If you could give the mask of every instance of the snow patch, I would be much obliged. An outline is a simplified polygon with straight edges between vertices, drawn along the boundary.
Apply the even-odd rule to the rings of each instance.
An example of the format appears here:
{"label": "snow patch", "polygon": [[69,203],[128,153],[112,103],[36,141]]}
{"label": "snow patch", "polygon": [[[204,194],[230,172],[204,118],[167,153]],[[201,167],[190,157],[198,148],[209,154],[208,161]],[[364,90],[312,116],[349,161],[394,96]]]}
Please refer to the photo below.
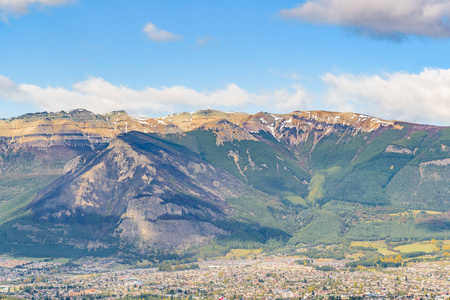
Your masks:
{"label": "snow patch", "polygon": [[271,115],[275,120],[276,121],[283,119],[272,114]]}
{"label": "snow patch", "polygon": [[150,124],[149,123],[139,119],[136,120],[141,124],[148,125],[152,125]]}

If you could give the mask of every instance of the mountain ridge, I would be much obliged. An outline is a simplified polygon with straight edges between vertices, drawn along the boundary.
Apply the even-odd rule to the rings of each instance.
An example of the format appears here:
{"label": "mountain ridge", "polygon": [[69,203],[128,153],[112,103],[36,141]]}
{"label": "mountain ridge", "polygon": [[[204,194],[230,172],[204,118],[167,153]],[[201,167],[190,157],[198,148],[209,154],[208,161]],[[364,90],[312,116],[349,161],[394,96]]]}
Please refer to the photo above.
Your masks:
{"label": "mountain ridge", "polygon": [[209,109],[157,118],[135,118],[122,110],[100,115],[79,108],[78,111],[28,114],[0,122],[0,239],[6,242],[0,245],[0,251],[21,251],[26,254],[57,249],[70,253],[148,253],[154,251],[180,251],[213,243],[227,247],[232,244],[244,247],[280,247],[319,243],[337,243],[347,240],[422,238],[426,236],[450,237],[450,228],[445,227],[445,213],[437,222],[433,216],[422,215],[408,219],[392,216],[393,212],[419,210],[443,213],[450,210],[450,127],[436,126],[385,120],[361,114],[317,111],[296,111],[285,114],[258,113],[254,114],[223,112]]}
{"label": "mountain ridge", "polygon": [[[156,118],[136,118],[123,111],[116,111],[104,114],[98,114],[82,109],[77,109],[69,111],[29,113],[21,116],[0,120],[0,139],[9,144],[22,144],[35,146],[56,145],[67,143],[83,143],[92,147],[97,144],[107,143],[119,134],[133,131],[137,131],[145,133],[174,134],[193,131],[209,123],[223,119],[251,133],[263,130],[274,135],[277,129],[294,128],[303,131],[308,131],[315,125],[320,129],[324,124],[330,126],[350,126],[356,130],[365,132],[375,130],[383,126],[391,126],[398,129],[406,122],[388,121],[362,114],[352,113],[343,113],[323,111],[296,111],[285,114],[274,114],[261,112],[254,114],[236,112],[224,112],[208,109],[189,113],[185,112]],[[440,126],[413,124],[415,125],[436,127]],[[275,137],[281,139],[281,135]]]}

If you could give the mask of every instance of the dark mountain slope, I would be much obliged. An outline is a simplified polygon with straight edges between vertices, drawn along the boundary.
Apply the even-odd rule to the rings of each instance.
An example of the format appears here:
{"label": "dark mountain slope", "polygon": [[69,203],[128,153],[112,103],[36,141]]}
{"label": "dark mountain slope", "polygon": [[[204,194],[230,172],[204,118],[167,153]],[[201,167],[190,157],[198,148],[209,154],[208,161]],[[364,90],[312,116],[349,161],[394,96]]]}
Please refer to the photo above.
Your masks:
{"label": "dark mountain slope", "polygon": [[116,222],[115,236],[122,242],[133,244],[139,244],[140,248],[150,247],[167,248],[196,243],[218,234],[227,234],[226,230],[214,226],[215,221],[224,219],[231,211],[225,199],[240,196],[248,192],[248,188],[234,177],[191,155],[175,150],[180,148],[150,136],[139,133],[130,133],[112,141],[108,147],[78,158],[70,162],[65,174],[42,192],[30,206],[35,221],[44,220],[57,224],[75,221],[83,225],[82,215],[86,217],[86,224],[92,216],[107,218]]}

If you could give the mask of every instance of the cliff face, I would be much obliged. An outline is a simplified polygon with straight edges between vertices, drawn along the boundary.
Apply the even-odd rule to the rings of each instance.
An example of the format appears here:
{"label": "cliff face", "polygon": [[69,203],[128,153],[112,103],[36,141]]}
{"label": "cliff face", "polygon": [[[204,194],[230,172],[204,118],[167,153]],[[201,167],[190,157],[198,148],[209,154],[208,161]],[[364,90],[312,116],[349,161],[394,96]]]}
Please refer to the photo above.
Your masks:
{"label": "cliff face", "polygon": [[180,130],[175,126],[162,120],[132,117],[125,112],[119,111],[103,115],[97,115],[91,112],[81,109],[68,112],[45,113],[27,114],[19,117],[6,120],[0,120],[0,138],[7,145],[23,147],[29,146],[34,147],[45,148],[53,146],[88,146],[92,148],[109,143],[115,137],[119,134],[134,131],[149,133],[171,134],[180,132]]}
{"label": "cliff face", "polygon": [[185,112],[171,115],[161,118],[161,119],[165,120],[178,127],[183,132],[191,131],[195,130],[204,125],[208,123],[215,122],[222,120],[226,120],[234,124],[239,124],[245,118],[250,115],[246,113],[230,112],[225,112],[208,109],[189,113]]}
{"label": "cliff face", "polygon": [[175,125],[161,118],[138,118],[130,116],[126,112],[122,111],[118,111],[101,116],[105,118],[109,126],[111,126],[114,131],[115,135],[123,133],[127,133],[132,131],[136,131],[144,133],[171,134],[178,134],[182,131]]}
{"label": "cliff face", "polygon": [[52,113],[45,113],[29,114],[16,118],[0,121],[0,137],[7,145],[16,146],[28,146],[44,148],[52,146],[85,146],[94,147],[94,145],[108,143],[115,135],[114,131],[104,118],[84,110],[76,110],[69,113],[64,112]]}
{"label": "cliff face", "polygon": [[53,146],[91,147],[92,149],[108,143],[119,134],[135,131],[144,133],[169,134],[181,134],[185,132],[214,129],[218,134],[218,144],[228,140],[255,139],[249,134],[264,131],[272,135],[277,139],[291,145],[296,145],[307,140],[310,133],[316,134],[318,139],[323,135],[328,135],[340,129],[344,129],[354,134],[361,132],[370,132],[383,128],[401,129],[402,125],[396,122],[383,120],[369,116],[352,113],[341,113],[318,111],[298,111],[283,115],[278,114],[260,113],[252,115],[245,113],[230,113],[211,110],[202,110],[191,113],[181,113],[159,118],[135,118],[122,111],[118,111],[102,115],[98,115],[82,109],[65,112],[27,114],[19,117],[0,121],[0,138],[3,149],[10,147],[30,147],[47,148]]}

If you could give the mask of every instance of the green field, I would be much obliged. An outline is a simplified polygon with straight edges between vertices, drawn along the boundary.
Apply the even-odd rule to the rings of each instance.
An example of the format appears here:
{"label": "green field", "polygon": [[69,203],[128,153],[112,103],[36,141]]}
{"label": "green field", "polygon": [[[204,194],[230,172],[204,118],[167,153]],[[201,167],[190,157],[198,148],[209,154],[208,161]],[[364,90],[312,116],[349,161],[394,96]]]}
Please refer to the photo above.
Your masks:
{"label": "green field", "polygon": [[358,247],[356,246],[369,247],[376,248],[379,253],[385,256],[394,255],[398,254],[398,253],[391,251],[387,249],[387,246],[384,240],[380,240],[382,241],[355,241],[351,242],[351,247]]}
{"label": "green field", "polygon": [[436,244],[433,244],[429,241],[425,241],[423,242],[419,242],[411,244],[399,246],[395,247],[394,249],[403,253],[420,252],[433,253],[436,249]]}
{"label": "green field", "polygon": [[390,214],[390,216],[399,216],[403,217],[411,215],[415,217],[416,216],[423,212],[429,215],[439,215],[443,213],[438,211],[424,210],[425,211],[419,210],[409,210],[407,211],[398,213]]}
{"label": "green field", "polygon": [[253,254],[258,254],[262,253],[262,249],[231,249],[231,250],[225,257],[225,259],[236,259],[246,257]]}

